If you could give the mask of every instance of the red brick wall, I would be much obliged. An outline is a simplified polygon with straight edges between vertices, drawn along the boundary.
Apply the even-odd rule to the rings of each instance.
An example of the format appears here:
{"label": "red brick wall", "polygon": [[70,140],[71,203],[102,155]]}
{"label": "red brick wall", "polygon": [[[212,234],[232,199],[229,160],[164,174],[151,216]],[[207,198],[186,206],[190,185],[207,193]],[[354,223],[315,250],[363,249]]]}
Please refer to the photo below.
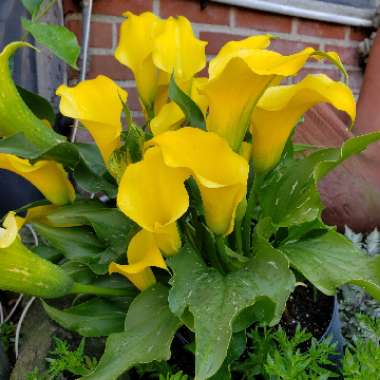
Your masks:
{"label": "red brick wall", "polygon": [[[133,111],[138,115],[140,109],[131,73],[113,58],[113,52],[117,44],[119,24],[123,20],[122,13],[127,10],[137,13],[145,11],[153,11],[162,17],[184,15],[192,22],[195,32],[201,39],[209,41],[207,48],[207,54],[211,58],[225,42],[264,32],[275,34],[278,38],[272,42],[273,48],[281,53],[288,54],[309,46],[325,50],[334,50],[339,53],[350,75],[350,85],[356,95],[359,93],[362,81],[362,73],[359,67],[357,48],[359,41],[365,38],[365,30],[344,26],[262,12],[210,2],[206,9],[200,10],[199,0],[95,0],[91,33],[88,77],[92,78],[99,74],[103,74],[111,77],[128,90],[129,94],[129,103]],[[73,0],[63,0],[66,24],[80,37],[81,33],[81,16],[80,9],[74,4]],[[319,72],[323,71],[335,79],[339,79],[340,75],[332,65],[325,63],[311,62],[302,71],[296,80],[311,72]],[[71,73],[71,79],[75,79],[77,74]]]}

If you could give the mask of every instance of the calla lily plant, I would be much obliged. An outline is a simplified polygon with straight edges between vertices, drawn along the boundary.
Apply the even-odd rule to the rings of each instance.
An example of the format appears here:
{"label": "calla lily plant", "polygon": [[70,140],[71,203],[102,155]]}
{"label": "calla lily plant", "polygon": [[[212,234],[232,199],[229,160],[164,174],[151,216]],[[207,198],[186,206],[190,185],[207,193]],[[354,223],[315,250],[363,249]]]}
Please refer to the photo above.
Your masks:
{"label": "calla lily plant", "polygon": [[[62,85],[56,90],[61,114],[80,122],[93,138],[95,145],[71,143],[56,132],[26,104],[13,82],[8,61],[16,50],[31,46],[20,41],[6,46],[0,56],[0,167],[22,176],[40,190],[46,200],[7,214],[0,232],[0,288],[48,298],[85,294],[88,298],[81,304],[60,310],[42,301],[46,311],[58,323],[85,336],[108,336],[105,352],[94,372],[84,379],[103,380],[116,379],[136,364],[170,359],[170,344],[181,325],[193,332],[195,346],[195,380],[229,378],[229,352],[236,338],[254,323],[277,324],[281,318],[287,300],[296,286],[306,284],[332,296],[340,285],[351,283],[361,286],[380,300],[380,258],[367,257],[321,218],[322,207],[317,186],[319,181],[344,160],[380,139],[380,132],[356,137],[335,148],[310,148],[301,152],[291,139],[296,127],[302,128],[302,115],[317,103],[327,103],[348,115],[355,122],[355,99],[347,83],[347,74],[337,54],[308,48],[288,56],[271,50],[271,35],[260,35],[226,43],[208,65],[208,76],[202,76],[206,65],[205,42],[196,37],[188,20],[183,17],[162,19],[149,12],[138,15],[125,12],[115,58],[133,72],[145,121],[143,126],[135,122],[128,108],[128,93],[111,79],[101,75],[72,86]],[[341,74],[343,81],[336,81],[323,74],[307,76],[298,81],[298,75],[308,61],[330,61]],[[25,247],[17,232],[27,223],[34,229],[40,241],[37,247]],[[100,323],[94,310],[108,317]],[[97,200],[99,194],[107,195],[107,203]],[[284,84],[289,77],[292,84]]]}

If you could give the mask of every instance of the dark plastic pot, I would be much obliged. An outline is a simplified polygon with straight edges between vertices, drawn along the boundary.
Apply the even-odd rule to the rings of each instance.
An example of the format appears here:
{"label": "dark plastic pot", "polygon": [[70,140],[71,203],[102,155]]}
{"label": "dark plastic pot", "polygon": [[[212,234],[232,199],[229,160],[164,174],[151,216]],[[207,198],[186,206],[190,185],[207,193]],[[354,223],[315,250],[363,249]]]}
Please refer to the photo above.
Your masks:
{"label": "dark plastic pot", "polygon": [[339,372],[341,368],[341,364],[344,354],[344,346],[345,344],[341,329],[341,324],[339,312],[339,305],[337,297],[332,297],[334,304],[331,319],[329,324],[324,334],[321,339],[321,341],[325,340],[329,340],[333,344],[335,344],[336,355],[333,355],[330,359],[334,364],[331,369],[337,372]]}

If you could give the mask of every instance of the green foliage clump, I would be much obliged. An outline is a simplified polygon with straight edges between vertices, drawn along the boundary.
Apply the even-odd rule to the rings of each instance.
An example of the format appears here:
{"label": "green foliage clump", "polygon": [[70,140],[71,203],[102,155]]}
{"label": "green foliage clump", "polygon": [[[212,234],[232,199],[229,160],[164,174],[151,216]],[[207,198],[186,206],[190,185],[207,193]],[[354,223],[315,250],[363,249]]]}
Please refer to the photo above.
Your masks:
{"label": "green foliage clump", "polygon": [[343,361],[343,373],[344,379],[351,380],[374,380],[379,378],[380,368],[380,318],[371,318],[361,314],[358,318],[359,322],[371,333],[367,337],[356,339],[355,344],[351,344],[347,347]]}
{"label": "green foliage clump", "polygon": [[50,351],[46,360],[48,363],[48,367],[46,373],[41,373],[37,368],[27,375],[26,380],[55,380],[62,379],[63,373],[69,373],[78,376],[85,376],[95,369],[97,362],[96,358],[91,358],[85,355],[85,339],[83,338],[78,346],[75,350],[71,350],[68,343],[54,336],[54,347],[52,351]]}
{"label": "green foliage clump", "polygon": [[[295,334],[292,338],[288,338],[285,332],[282,328],[271,330],[256,328],[249,335],[251,340],[252,350],[243,361],[237,363],[233,366],[234,370],[242,375],[244,380],[255,380],[260,374],[264,379],[293,380],[319,380],[339,377],[336,373],[327,368],[333,364],[329,358],[336,353],[334,345],[327,341],[319,342],[314,339],[311,334],[297,327]],[[309,346],[307,350],[304,350],[305,346]]]}

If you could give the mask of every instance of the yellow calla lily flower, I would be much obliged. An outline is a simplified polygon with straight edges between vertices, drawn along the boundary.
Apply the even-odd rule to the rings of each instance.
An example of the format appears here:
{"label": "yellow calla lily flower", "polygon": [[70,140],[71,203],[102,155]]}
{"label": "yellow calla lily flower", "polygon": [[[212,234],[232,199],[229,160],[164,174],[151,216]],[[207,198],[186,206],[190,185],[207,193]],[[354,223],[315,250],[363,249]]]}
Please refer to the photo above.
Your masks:
{"label": "yellow calla lily flower", "polygon": [[354,96],[348,86],[340,82],[334,81],[325,75],[321,74],[319,75],[309,75],[297,84],[285,86],[276,86],[268,88],[264,94],[260,99],[252,115],[251,131],[253,138],[253,148],[252,153],[254,166],[257,172],[264,172],[270,170],[277,163],[280,158],[287,140],[300,117],[309,109],[318,103],[329,103],[339,110],[344,111],[348,114],[353,122],[356,116],[356,109]]}
{"label": "yellow calla lily flower", "polygon": [[47,200],[56,205],[63,205],[74,201],[75,197],[75,191],[62,165],[55,162],[42,160],[32,164],[27,160],[8,154],[0,153],[0,168],[8,170],[21,176],[30,182],[44,195]]}
{"label": "yellow calla lily flower", "polygon": [[210,61],[209,67],[209,71],[210,79],[214,77],[223,70],[227,63],[234,57],[241,57],[248,56],[252,50],[259,49],[263,49],[267,48],[270,44],[273,37],[270,35],[259,35],[255,36],[251,36],[247,38],[241,40],[235,41],[230,41],[225,44],[218,53],[215,58]]}
{"label": "yellow calla lily flower", "polygon": [[178,129],[185,120],[185,115],[182,111],[180,107],[174,102],[169,102],[163,106],[157,115],[151,120],[150,125],[151,130],[154,135],[157,135],[170,130],[174,130]]}
{"label": "yellow calla lily flower", "polygon": [[112,152],[119,147],[122,128],[121,117],[123,105],[127,100],[128,93],[110,79],[101,75],[96,78],[83,81],[74,87],[70,87],[63,85],[57,89],[56,94],[61,97],[60,106],[60,110],[63,115],[77,119],[86,127],[95,141],[99,148],[105,163],[107,164]]}
{"label": "yellow calla lily flower", "polygon": [[150,267],[156,267],[164,269],[168,269],[151,231],[141,230],[132,238],[129,245],[127,255],[129,265],[122,265],[112,262],[109,267],[109,273],[120,273],[126,277],[141,291],[145,290],[156,282],[154,275]]}
{"label": "yellow calla lily flower", "polygon": [[181,81],[185,82],[190,80],[194,75],[205,67],[206,61],[205,47],[207,43],[196,38],[193,33],[191,23],[182,15],[177,18],[170,17],[165,21],[162,33],[157,36],[154,46],[153,53],[153,61],[156,66],[163,71],[171,75],[173,74],[177,81]]}
{"label": "yellow calla lily flower", "polygon": [[215,65],[213,70],[210,74],[211,79],[203,89],[204,94],[209,98],[209,112],[207,120],[207,129],[217,133],[228,141],[234,151],[238,151],[250,124],[251,115],[257,102],[265,90],[271,85],[277,84],[283,77],[296,75],[305,64],[308,59],[318,53],[312,48],[307,48],[300,52],[287,56],[269,50],[257,49],[251,49],[245,54],[240,53],[236,56],[228,56],[228,60],[221,64]]}
{"label": "yellow calla lily flower", "polygon": [[3,227],[0,227],[0,249],[6,248],[8,247],[14,242],[18,235],[18,229],[19,229],[15,214],[14,212],[9,212],[5,218],[3,223]]}
{"label": "yellow calla lily flower", "polygon": [[159,148],[154,147],[147,150],[142,161],[129,165],[121,178],[117,200],[118,207],[129,217],[144,229],[157,235],[158,243],[161,241],[161,248],[165,254],[173,254],[180,246],[180,240],[178,231],[175,227],[175,222],[187,211],[189,204],[189,198],[183,183],[190,174],[188,170],[183,168],[172,168],[165,165]]}
{"label": "yellow calla lily flower", "polygon": [[130,12],[122,14],[128,18],[121,24],[119,43],[115,51],[115,58],[122,64],[130,68],[134,75],[139,95],[142,102],[147,112],[152,109],[159,87],[160,83],[165,82],[166,85],[169,79],[168,75],[160,72],[153,62],[152,54],[155,44],[156,38],[163,29],[164,25],[164,21],[149,11],[137,16]]}
{"label": "yellow calla lily flower", "polygon": [[207,132],[194,128],[187,127],[174,131],[170,131],[153,138],[148,144],[160,147],[165,164],[171,168],[186,168],[190,170],[196,181],[201,193],[205,211],[206,221],[211,230],[220,235],[228,235],[233,229],[235,212],[238,205],[245,195],[249,168],[246,160],[231,150],[226,141],[214,133]]}
{"label": "yellow calla lily flower", "polygon": [[[185,120],[185,115],[182,111],[180,107],[174,102],[169,102],[163,106],[156,116],[151,120],[150,125],[153,134],[157,135],[170,130],[175,130],[179,128]],[[205,116],[208,106],[208,102],[207,97],[200,93],[200,89],[206,84],[208,80],[207,78],[200,77],[198,78],[193,78],[191,82],[190,96],[192,99],[198,106]]]}

